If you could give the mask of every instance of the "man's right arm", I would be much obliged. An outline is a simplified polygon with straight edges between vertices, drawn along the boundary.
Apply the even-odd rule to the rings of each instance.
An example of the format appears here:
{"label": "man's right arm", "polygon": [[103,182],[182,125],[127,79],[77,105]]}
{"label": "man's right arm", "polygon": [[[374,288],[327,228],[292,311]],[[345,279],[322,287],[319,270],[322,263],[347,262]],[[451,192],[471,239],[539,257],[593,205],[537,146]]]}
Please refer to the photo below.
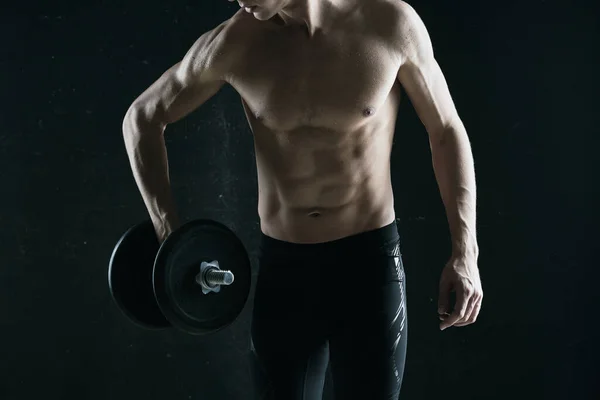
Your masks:
{"label": "man's right arm", "polygon": [[230,69],[233,54],[226,44],[228,34],[226,22],[201,36],[188,52],[182,61],[173,66],[135,100],[127,112],[123,122],[123,135],[133,174],[156,231],[159,241],[163,241],[178,226],[179,222],[170,186],[167,152],[164,140],[164,133],[167,125],[181,119],[193,111],[218,92],[225,82],[227,73]]}

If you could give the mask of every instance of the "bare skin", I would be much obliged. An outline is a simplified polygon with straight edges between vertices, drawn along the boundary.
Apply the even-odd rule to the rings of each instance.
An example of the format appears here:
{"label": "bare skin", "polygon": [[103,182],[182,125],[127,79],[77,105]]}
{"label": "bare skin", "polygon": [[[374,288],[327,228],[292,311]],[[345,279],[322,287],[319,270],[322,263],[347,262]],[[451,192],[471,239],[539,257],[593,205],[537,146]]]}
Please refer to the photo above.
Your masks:
{"label": "bare skin", "polygon": [[[321,243],[379,228],[395,221],[394,200],[390,174],[390,154],[399,104],[404,88],[429,133],[434,168],[448,217],[453,245],[453,256],[442,274],[439,310],[442,328],[466,325],[475,321],[481,305],[482,292],[477,265],[478,248],[475,231],[475,177],[469,141],[453,103],[443,75],[434,57],[430,40],[422,21],[408,4],[394,0],[248,0],[240,6],[255,6],[240,11],[217,27],[201,36],[181,61],[170,69],[132,104],[124,120],[123,131],[132,169],[160,240],[179,226],[169,183],[167,156],[163,137],[166,127],[192,112],[228,83],[238,92],[254,137],[259,189],[258,210],[263,233],[276,239],[299,243]],[[457,303],[452,314],[447,300],[451,290],[457,291]]]}

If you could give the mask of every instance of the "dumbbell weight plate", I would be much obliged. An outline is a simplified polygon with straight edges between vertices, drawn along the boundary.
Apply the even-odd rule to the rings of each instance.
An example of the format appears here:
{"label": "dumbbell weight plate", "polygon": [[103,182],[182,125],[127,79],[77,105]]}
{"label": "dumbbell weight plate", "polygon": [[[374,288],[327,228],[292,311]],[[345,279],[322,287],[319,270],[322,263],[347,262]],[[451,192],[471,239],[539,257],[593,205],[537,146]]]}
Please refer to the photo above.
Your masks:
{"label": "dumbbell weight plate", "polygon": [[[170,235],[160,248],[155,261],[153,279],[155,296],[162,313],[172,325],[181,330],[191,334],[201,335],[216,332],[230,325],[238,316],[246,304],[251,284],[251,267],[248,254],[241,241],[232,231],[223,224],[210,220],[195,220],[184,225]],[[199,274],[201,262],[211,262],[218,261],[220,269],[232,271],[235,278],[231,285],[221,287],[218,293],[210,292],[205,295],[195,278]]]}
{"label": "dumbbell weight plate", "polygon": [[153,288],[152,278],[154,263],[159,246],[152,223],[148,220],[129,229],[118,241],[113,251],[109,264],[108,276],[110,292],[114,300],[124,314],[133,322],[146,329],[160,329],[172,326],[162,313],[156,301]]}

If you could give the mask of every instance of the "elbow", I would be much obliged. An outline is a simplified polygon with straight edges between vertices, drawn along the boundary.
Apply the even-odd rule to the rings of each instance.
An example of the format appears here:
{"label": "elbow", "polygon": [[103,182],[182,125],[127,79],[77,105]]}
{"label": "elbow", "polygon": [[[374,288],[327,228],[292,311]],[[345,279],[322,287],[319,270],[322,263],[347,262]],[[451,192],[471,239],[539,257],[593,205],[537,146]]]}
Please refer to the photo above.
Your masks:
{"label": "elbow", "polygon": [[442,126],[437,129],[433,129],[429,131],[430,144],[432,147],[437,146],[442,147],[450,143],[454,143],[460,141],[464,139],[468,139],[466,131],[462,123],[455,123],[443,126]]}
{"label": "elbow", "polygon": [[141,118],[142,111],[140,106],[134,103],[129,108],[125,114],[122,123],[122,131],[124,136],[130,135],[136,131],[135,127],[136,127],[137,123]]}
{"label": "elbow", "polygon": [[165,125],[158,122],[158,120],[153,113],[148,113],[146,107],[137,103],[133,103],[126,112],[122,122],[122,131],[124,136],[129,136],[138,134],[144,132],[162,132]]}
{"label": "elbow", "polygon": [[444,127],[437,129],[428,131],[429,137],[430,146],[432,150],[443,147],[448,144],[448,141],[455,132],[451,129]]}

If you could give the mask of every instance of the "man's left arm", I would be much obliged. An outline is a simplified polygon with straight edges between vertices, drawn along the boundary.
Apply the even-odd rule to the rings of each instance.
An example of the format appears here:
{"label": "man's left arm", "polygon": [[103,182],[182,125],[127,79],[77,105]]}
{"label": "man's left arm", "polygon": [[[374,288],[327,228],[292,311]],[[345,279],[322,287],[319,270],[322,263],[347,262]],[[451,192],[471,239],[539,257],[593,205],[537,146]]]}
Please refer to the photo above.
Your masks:
{"label": "man's left arm", "polygon": [[[480,309],[483,296],[477,263],[479,251],[476,234],[476,187],[473,157],[466,130],[458,115],[443,74],[434,56],[431,41],[425,26],[415,11],[407,3],[401,3],[401,17],[399,23],[398,43],[402,60],[398,75],[398,79],[408,95],[429,136],[434,171],[448,219],[452,243],[452,256],[442,273],[438,306],[442,330],[452,326],[463,326],[475,322]],[[450,295],[452,291],[456,291],[456,304],[451,314]]]}

